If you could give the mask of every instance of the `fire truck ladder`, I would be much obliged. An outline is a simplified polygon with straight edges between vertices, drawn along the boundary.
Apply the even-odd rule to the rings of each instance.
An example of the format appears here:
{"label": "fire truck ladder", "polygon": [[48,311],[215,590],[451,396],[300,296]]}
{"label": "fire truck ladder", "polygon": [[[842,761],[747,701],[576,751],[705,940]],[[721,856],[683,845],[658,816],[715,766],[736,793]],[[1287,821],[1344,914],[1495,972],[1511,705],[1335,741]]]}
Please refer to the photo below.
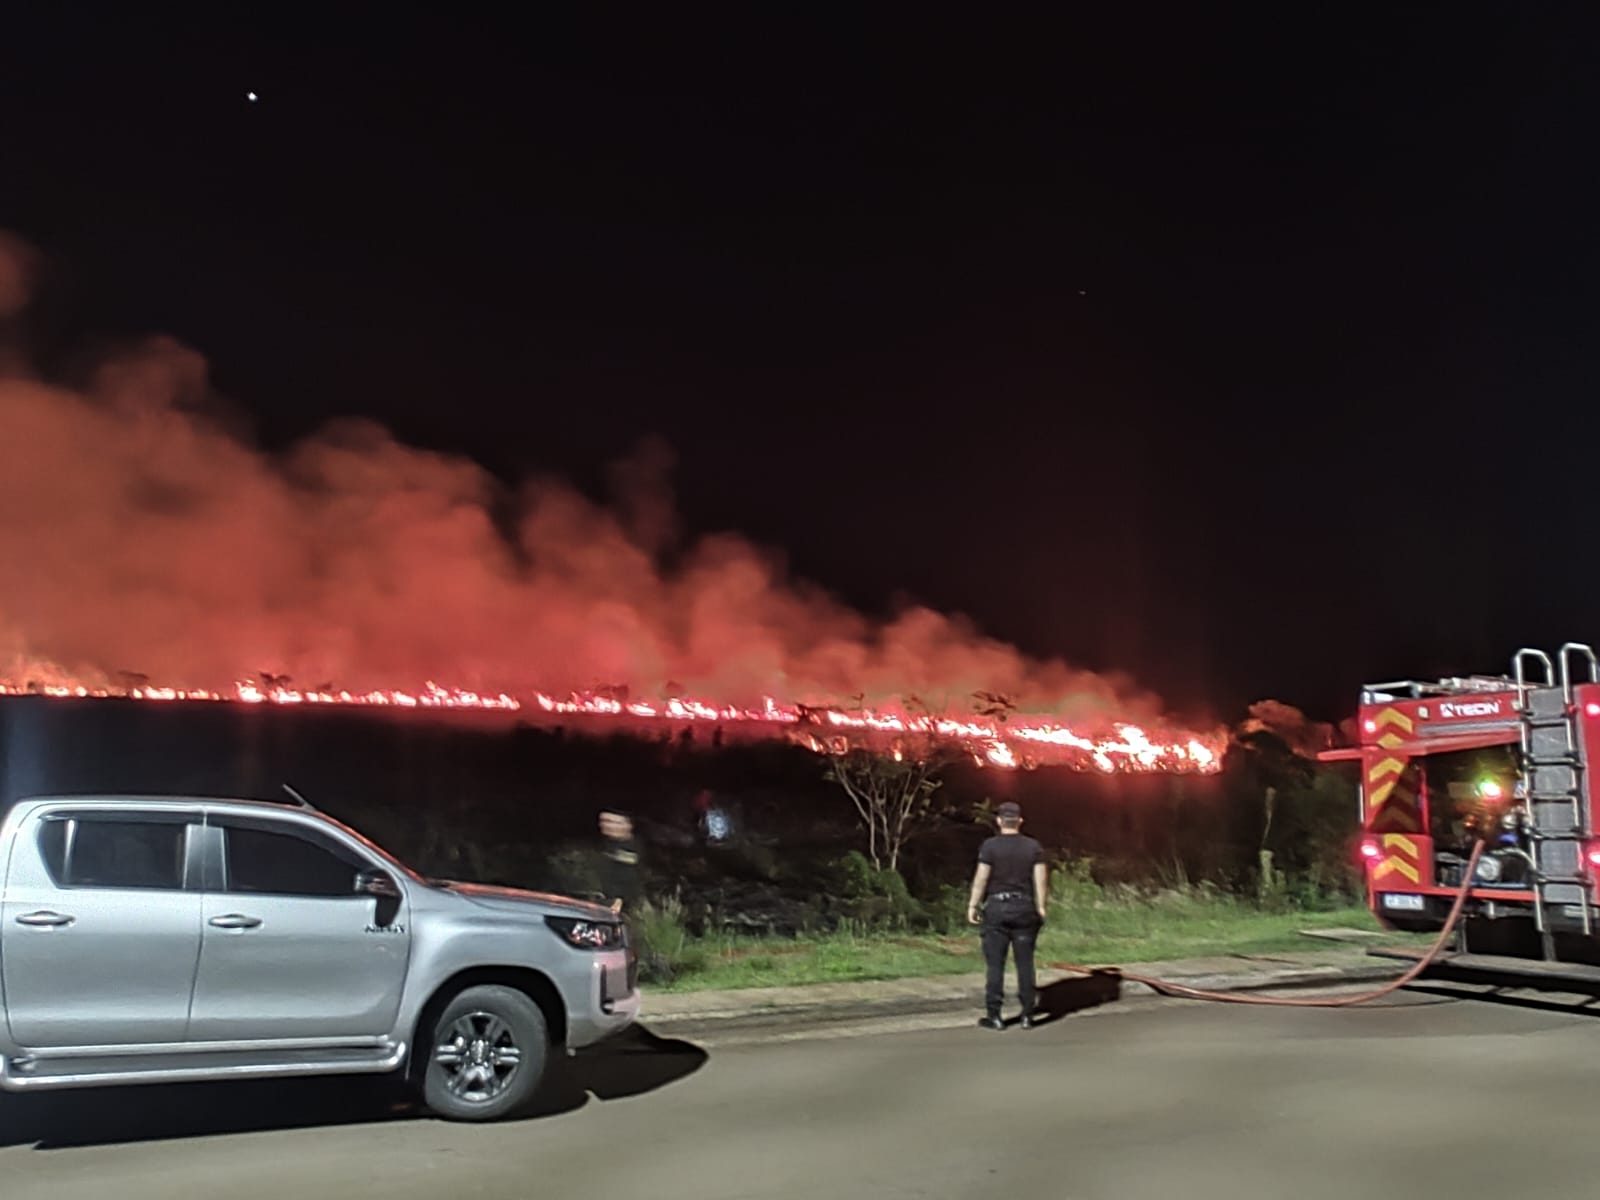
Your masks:
{"label": "fire truck ladder", "polygon": [[[1571,929],[1571,918],[1580,915],[1582,932],[1591,935],[1590,881],[1583,868],[1584,843],[1590,832],[1585,782],[1585,757],[1575,718],[1571,655],[1579,654],[1588,666],[1588,682],[1600,681],[1600,666],[1595,651],[1585,644],[1567,643],[1561,649],[1554,665],[1548,655],[1536,649],[1520,649],[1512,660],[1520,714],[1520,748],[1534,856],[1534,913],[1546,961],[1555,958],[1550,916],[1553,910],[1565,919],[1556,922]],[[1529,680],[1530,663],[1541,668],[1542,680]]]}

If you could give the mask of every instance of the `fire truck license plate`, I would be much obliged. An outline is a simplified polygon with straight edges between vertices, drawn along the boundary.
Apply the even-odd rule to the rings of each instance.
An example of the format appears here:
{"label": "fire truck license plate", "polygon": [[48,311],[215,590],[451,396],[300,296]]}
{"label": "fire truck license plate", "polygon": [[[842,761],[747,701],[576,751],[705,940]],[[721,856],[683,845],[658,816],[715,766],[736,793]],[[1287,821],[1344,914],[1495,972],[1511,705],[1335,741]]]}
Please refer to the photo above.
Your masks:
{"label": "fire truck license plate", "polygon": [[1390,893],[1383,896],[1383,907],[1389,909],[1413,911],[1422,911],[1425,906],[1425,898],[1420,895]]}

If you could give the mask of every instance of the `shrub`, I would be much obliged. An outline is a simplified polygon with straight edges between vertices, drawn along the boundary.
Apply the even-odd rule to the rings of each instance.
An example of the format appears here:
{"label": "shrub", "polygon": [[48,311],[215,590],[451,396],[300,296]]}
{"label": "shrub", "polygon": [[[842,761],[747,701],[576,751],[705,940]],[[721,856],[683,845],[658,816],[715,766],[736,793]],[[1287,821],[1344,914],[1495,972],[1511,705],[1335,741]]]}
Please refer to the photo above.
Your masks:
{"label": "shrub", "polygon": [[673,894],[646,901],[628,917],[629,932],[638,953],[641,980],[654,983],[666,983],[678,976],[702,968],[705,961],[705,949],[689,932],[684,922],[684,908],[680,898]]}
{"label": "shrub", "polygon": [[1279,913],[1286,911],[1291,907],[1291,894],[1286,874],[1274,865],[1274,856],[1270,850],[1262,849],[1257,857],[1259,864],[1256,879],[1256,903],[1263,911]]}
{"label": "shrub", "polygon": [[1095,880],[1093,869],[1093,860],[1086,857],[1062,859],[1052,867],[1050,872],[1049,891],[1051,907],[1092,907],[1103,902],[1106,897],[1104,888]]}
{"label": "shrub", "polygon": [[949,935],[960,933],[967,929],[966,912],[970,889],[967,884],[944,884],[938,891],[934,898],[925,905],[928,921],[935,931]]}
{"label": "shrub", "polygon": [[597,851],[580,848],[567,848],[552,855],[546,860],[545,873],[549,890],[580,898],[600,898],[603,894],[603,888],[600,855]]}
{"label": "shrub", "polygon": [[715,848],[715,861],[720,873],[727,878],[772,882],[783,878],[785,865],[784,861],[773,846],[748,838],[740,838]]}
{"label": "shrub", "polygon": [[833,887],[843,918],[866,928],[906,928],[911,925],[925,925],[928,921],[928,915],[921,904],[911,896],[903,877],[893,869],[876,867],[859,851],[852,850],[836,863],[831,874]]}

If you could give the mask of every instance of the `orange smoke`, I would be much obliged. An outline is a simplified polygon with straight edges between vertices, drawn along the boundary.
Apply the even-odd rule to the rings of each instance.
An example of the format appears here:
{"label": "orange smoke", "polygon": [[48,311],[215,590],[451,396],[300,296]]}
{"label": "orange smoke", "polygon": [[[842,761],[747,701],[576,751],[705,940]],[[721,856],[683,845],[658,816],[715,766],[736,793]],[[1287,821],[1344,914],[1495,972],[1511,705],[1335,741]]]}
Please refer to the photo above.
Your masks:
{"label": "orange smoke", "polygon": [[[1018,712],[1003,728],[983,718],[942,721],[940,732],[972,743],[986,760],[1004,766],[1053,750],[1082,755],[1103,769],[1213,769],[1222,735],[1172,727],[1156,700],[1119,681],[1028,657],[955,618],[918,606],[876,623],[785,572],[779,558],[730,533],[711,534],[663,565],[660,551],[673,532],[665,449],[652,442],[613,475],[620,492],[608,508],[556,480],[536,479],[511,492],[475,462],[406,445],[369,420],[339,420],[281,454],[265,453],[236,432],[209,386],[203,359],[171,341],[156,340],[106,359],[86,382],[71,388],[27,373],[14,339],[0,375],[0,690],[247,702],[604,711],[612,694],[662,698],[616,705],[636,719],[801,722],[802,708],[863,696],[866,711],[820,719],[833,727],[895,728],[909,695],[954,712],[979,690],[1008,695]],[[0,236],[0,350],[20,311],[32,255]]]}

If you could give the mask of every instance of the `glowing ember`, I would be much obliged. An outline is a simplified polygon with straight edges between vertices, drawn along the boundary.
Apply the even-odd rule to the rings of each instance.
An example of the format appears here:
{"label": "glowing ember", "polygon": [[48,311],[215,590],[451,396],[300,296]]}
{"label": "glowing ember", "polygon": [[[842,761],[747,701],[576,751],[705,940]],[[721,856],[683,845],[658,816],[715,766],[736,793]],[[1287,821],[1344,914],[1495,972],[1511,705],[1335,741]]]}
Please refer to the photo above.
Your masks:
{"label": "glowing ember", "polygon": [[[609,717],[650,722],[777,726],[798,734],[795,740],[819,753],[840,753],[850,748],[852,732],[870,741],[887,739],[889,751],[899,760],[905,752],[894,740],[896,735],[928,735],[968,748],[976,765],[1016,769],[1048,761],[1090,765],[1104,772],[1151,772],[1211,773],[1219,769],[1225,736],[1186,733],[1164,740],[1154,739],[1138,726],[1118,723],[1106,734],[1094,737],[1043,717],[1019,716],[1003,723],[978,717],[959,719],[860,709],[846,710],[789,705],[767,697],[759,707],[741,707],[682,697],[658,701],[619,700],[608,696],[570,696],[564,699],[533,691],[532,708],[547,714]],[[275,683],[238,681],[230,692],[137,683],[118,688],[65,682],[19,684],[0,682],[0,696],[39,695],[66,699],[117,698],[156,702],[225,702],[274,705],[353,706],[428,709],[521,711],[525,704],[507,693],[488,694],[427,683],[418,691],[299,690]]]}

